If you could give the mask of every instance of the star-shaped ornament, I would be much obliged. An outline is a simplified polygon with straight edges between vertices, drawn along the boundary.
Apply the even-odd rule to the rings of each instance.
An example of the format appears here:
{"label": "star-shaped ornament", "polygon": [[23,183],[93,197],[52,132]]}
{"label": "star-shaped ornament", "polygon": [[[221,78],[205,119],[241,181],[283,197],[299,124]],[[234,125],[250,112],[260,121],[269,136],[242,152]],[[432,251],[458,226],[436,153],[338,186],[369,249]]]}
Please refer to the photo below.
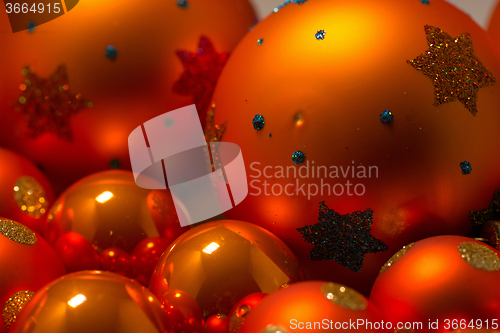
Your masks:
{"label": "star-shaped ornament", "polygon": [[426,25],[425,28],[429,49],[413,60],[407,60],[407,62],[433,80],[435,91],[435,105],[437,106],[441,104],[458,100],[475,116],[478,112],[476,104],[478,92],[480,88],[491,86],[496,83],[496,78],[483,64],[474,53],[471,37],[468,33],[462,34],[455,39],[437,27]]}
{"label": "star-shaped ornament", "polygon": [[311,225],[296,229],[302,234],[305,241],[314,245],[310,253],[309,259],[314,260],[333,260],[339,264],[348,268],[352,271],[356,272],[360,271],[363,263],[364,255],[368,253],[377,253],[389,249],[383,242],[375,238],[370,234],[373,221],[373,212],[370,208],[364,211],[357,211],[350,214],[342,215],[327,207],[324,202],[320,202],[318,222],[312,226]]}
{"label": "star-shaped ornament", "polygon": [[193,96],[197,109],[200,114],[204,114],[208,112],[214,90],[218,79],[229,57],[229,53],[217,53],[211,41],[207,37],[201,36],[199,43],[198,50],[194,53],[187,51],[177,51],[177,55],[182,63],[184,71],[178,81],[174,83],[173,90],[176,94]]}
{"label": "star-shaped ornament", "polygon": [[26,66],[22,71],[24,78],[24,82],[20,85],[21,95],[14,105],[16,111],[22,114],[27,121],[28,135],[33,138],[45,133],[51,133],[56,135],[63,140],[72,141],[72,133],[70,123],[70,119],[73,115],[86,108],[92,107],[93,103],[83,98],[81,94],[71,94],[68,82],[68,77],[65,66],[59,66],[49,79],[43,79],[39,77]]}

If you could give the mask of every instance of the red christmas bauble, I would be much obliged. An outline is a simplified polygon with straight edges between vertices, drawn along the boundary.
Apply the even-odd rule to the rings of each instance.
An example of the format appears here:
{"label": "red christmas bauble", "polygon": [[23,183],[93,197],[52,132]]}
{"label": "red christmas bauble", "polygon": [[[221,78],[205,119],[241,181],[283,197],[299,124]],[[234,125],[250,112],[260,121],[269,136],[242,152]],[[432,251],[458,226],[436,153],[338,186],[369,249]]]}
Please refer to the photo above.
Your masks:
{"label": "red christmas bauble", "polygon": [[187,293],[181,290],[176,289],[172,289],[159,298],[164,307],[167,318],[174,328],[174,332],[195,333],[204,333],[204,322],[201,310],[195,300]]}
{"label": "red christmas bauble", "polygon": [[[21,152],[43,167],[59,193],[72,183],[85,176],[117,165],[130,170],[127,139],[132,130],[146,121],[165,112],[195,103],[199,104],[203,121],[206,110],[201,109],[210,103],[210,96],[227,55],[255,22],[253,10],[248,0],[224,0],[209,2],[203,0],[175,1],[154,0],[146,5],[132,0],[112,0],[108,1],[82,1],[65,15],[35,28],[33,32],[5,33],[0,38],[3,51],[0,67],[2,78],[0,85],[1,145]],[[0,26],[1,31],[11,31],[7,15],[2,15]]]}
{"label": "red christmas bauble", "polygon": [[171,243],[171,241],[161,237],[150,237],[152,238],[147,238],[138,243],[134,249],[131,256],[130,261],[131,268],[134,274],[135,278],[145,285],[148,285],[151,277],[158,261],[161,256]]}
{"label": "red christmas bauble", "polygon": [[228,332],[229,324],[229,319],[226,315],[218,314],[217,315],[213,315],[208,318],[205,325],[205,332],[208,333],[226,333]]}
{"label": "red christmas bauble", "polygon": [[236,333],[244,322],[245,318],[268,294],[264,293],[253,293],[243,298],[235,304],[229,313],[229,326],[228,333]]}
{"label": "red christmas bauble", "polygon": [[56,253],[44,239],[34,232],[25,226],[11,220],[0,218],[0,311],[3,320],[0,323],[0,333],[6,333],[11,325],[15,322],[17,316],[26,303],[34,296],[32,295],[45,285],[66,273],[64,267]]}
{"label": "red christmas bauble", "polygon": [[500,261],[499,252],[481,242],[461,236],[436,236],[413,243],[399,251],[383,266],[371,292],[370,299],[391,322],[418,322],[424,324],[421,328],[435,332],[447,332],[451,330],[475,328],[499,329],[500,325],[499,319],[500,313]]}
{"label": "red christmas bauble", "polygon": [[[379,310],[360,293],[344,285],[328,282],[312,281],[292,284],[288,287],[273,293],[263,299],[246,317],[238,333],[271,332],[278,332],[287,333],[296,332],[341,331],[363,331],[380,330],[384,328]],[[353,328],[352,322],[356,323]]]}
{"label": "red christmas bauble", "polygon": [[[118,248],[107,248],[99,253],[100,261],[100,266],[102,270],[108,271],[128,277],[132,276],[131,266],[130,261],[131,260],[130,256],[127,252],[122,249]],[[140,282],[144,284],[148,284],[141,281]]]}
{"label": "red christmas bauble", "polygon": [[54,201],[54,194],[51,186],[46,178],[43,174],[34,164],[24,157],[18,154],[0,147],[0,215],[14,220],[27,226],[38,233],[42,232],[46,214]]}
{"label": "red christmas bauble", "polygon": [[470,211],[486,208],[495,189],[500,186],[500,155],[491,154],[500,150],[500,142],[497,138],[500,116],[497,110],[500,100],[500,52],[484,30],[454,6],[442,0],[421,1],[315,0],[288,4],[259,23],[236,48],[221,76],[214,95],[216,124],[228,123],[222,140],[238,144],[244,157],[249,183],[249,193],[246,199],[225,215],[229,218],[246,220],[268,229],[286,242],[298,256],[309,279],[333,280],[348,284],[367,295],[380,267],[394,252],[409,242],[440,234],[467,234],[471,230]]}

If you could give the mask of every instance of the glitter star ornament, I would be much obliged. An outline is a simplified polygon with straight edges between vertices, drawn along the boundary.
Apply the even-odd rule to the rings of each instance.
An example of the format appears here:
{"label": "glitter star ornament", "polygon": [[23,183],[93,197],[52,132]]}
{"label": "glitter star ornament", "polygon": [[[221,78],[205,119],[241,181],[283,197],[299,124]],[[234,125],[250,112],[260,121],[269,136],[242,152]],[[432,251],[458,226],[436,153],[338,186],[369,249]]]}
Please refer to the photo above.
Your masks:
{"label": "glitter star ornament", "polygon": [[[443,0],[432,0],[428,6],[417,0],[349,0],[314,0],[298,5],[293,3],[264,19],[251,30],[232,53],[219,79],[213,99],[217,105],[215,124],[228,123],[223,140],[237,144],[242,150],[249,179],[249,195],[244,201],[226,213],[226,217],[249,221],[270,230],[286,242],[299,257],[308,279],[327,280],[333,277],[367,295],[382,265],[403,246],[427,237],[444,234],[467,235],[472,231],[468,213],[488,207],[493,192],[500,184],[500,149],[498,130],[500,126],[500,84],[481,87],[500,75],[500,54],[486,32],[460,10]],[[317,203],[321,202],[342,216],[370,208],[374,211],[370,234],[388,246],[387,251],[366,254],[362,269],[356,273],[332,260],[316,261],[309,259],[311,247],[295,229],[316,223],[318,216]],[[439,64],[431,68],[436,70],[457,64],[456,74],[440,75],[443,84],[451,84],[448,90],[458,97],[456,101],[435,106],[436,92],[431,79],[406,62],[417,58],[430,48],[424,29],[426,25],[436,27],[458,40],[453,49],[429,51]],[[257,114],[264,114],[265,121],[264,133],[255,130],[249,122]],[[289,156],[299,150],[308,157],[297,165]],[[474,170],[464,177],[459,163],[469,161]],[[478,110],[475,118],[459,98],[471,97],[467,105]],[[314,34],[321,29],[327,32],[325,39],[316,41]],[[260,37],[266,41],[261,46],[255,43]],[[391,116],[383,110],[389,110],[394,119],[387,124]],[[443,34],[435,32],[436,41]],[[448,51],[456,53],[456,58],[451,56]]]}
{"label": "glitter star ornament", "polygon": [[229,54],[224,52],[220,53],[216,52],[215,48],[208,37],[201,36],[199,42],[197,52],[181,51],[177,51],[177,55],[183,66],[184,72],[173,87],[173,92],[183,95],[193,96],[197,109],[200,114],[207,114],[214,89],[221,72],[227,61]]}
{"label": "glitter star ornament", "polygon": [[488,319],[497,318],[499,313],[498,300],[500,296],[500,287],[498,283],[500,276],[500,261],[499,252],[485,244],[469,238],[458,236],[437,236],[418,241],[399,253],[397,260],[390,260],[392,264],[381,271],[373,286],[370,299],[383,313],[390,322],[416,322],[421,321],[425,323],[439,321],[439,326],[429,331],[438,332],[448,332],[444,325],[446,319],[455,319],[467,322]]}
{"label": "glitter star ornament", "polygon": [[382,242],[374,237],[370,234],[371,229],[370,227],[373,222],[373,212],[369,209],[348,214],[342,215],[330,209],[321,201],[319,209],[318,223],[297,229],[302,235],[305,241],[314,245],[309,258],[312,260],[332,260],[346,267],[355,272],[360,271],[365,254],[370,253],[375,253],[387,250],[387,246]]}
{"label": "glitter star ornament", "polygon": [[34,138],[45,133],[51,133],[56,135],[61,139],[71,141],[73,137],[70,122],[71,117],[85,108],[92,107],[93,103],[84,99],[80,93],[74,94],[70,92],[69,80],[65,66],[59,66],[49,79],[42,79],[28,67],[23,67],[22,72],[24,79],[20,86],[21,94],[15,106],[16,111],[22,114],[26,120],[28,129],[28,135]]}
{"label": "glitter star ornament", "polygon": [[428,50],[414,60],[408,60],[408,63],[432,79],[435,87],[435,105],[451,102],[458,100],[475,116],[478,112],[477,107],[477,96],[480,88],[484,88],[496,84],[496,78],[483,64],[474,53],[473,44],[469,33],[463,33],[455,39],[448,34],[437,27],[425,25],[425,30],[429,46]]}
{"label": "glitter star ornament", "polygon": [[[110,0],[105,2],[93,1],[54,20],[38,26],[32,33],[1,34],[0,89],[0,146],[20,152],[42,167],[58,194],[76,181],[92,173],[110,169],[110,162],[115,160],[121,169],[130,170],[131,165],[128,148],[128,136],[136,127],[161,114],[194,103],[195,94],[178,94],[173,91],[173,86],[184,73],[183,65],[176,53],[179,49],[196,52],[201,35],[208,37],[219,54],[231,52],[255,21],[255,14],[249,0],[222,0],[214,2],[202,0],[154,0],[149,7],[132,0]],[[186,91],[200,91],[209,86],[204,83],[186,80],[186,84],[197,84],[191,87],[184,85]],[[0,17],[0,29],[11,31],[7,15]],[[30,86],[24,82],[32,74],[37,76]],[[208,109],[199,112],[204,124]],[[68,80],[62,79],[63,69],[56,71],[63,64]],[[214,77],[209,70],[203,73],[209,75],[212,86]],[[29,69],[27,76],[20,73],[26,65]],[[84,104],[85,99],[93,103],[92,109]],[[212,63],[205,58],[207,68],[213,68]],[[20,90],[20,85],[26,85],[26,90]],[[43,82],[39,88],[34,84]],[[40,97],[35,94],[40,89]]]}

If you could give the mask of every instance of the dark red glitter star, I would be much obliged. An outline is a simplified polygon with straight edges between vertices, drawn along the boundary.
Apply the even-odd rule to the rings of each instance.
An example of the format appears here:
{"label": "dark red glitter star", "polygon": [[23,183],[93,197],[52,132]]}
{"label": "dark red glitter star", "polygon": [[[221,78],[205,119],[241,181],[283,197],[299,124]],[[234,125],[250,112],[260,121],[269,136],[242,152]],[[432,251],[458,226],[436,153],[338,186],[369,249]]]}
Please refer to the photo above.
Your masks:
{"label": "dark red glitter star", "polygon": [[318,222],[311,226],[307,226],[297,229],[302,235],[305,241],[314,245],[310,254],[309,259],[314,260],[333,260],[339,264],[344,266],[355,272],[361,271],[364,255],[368,253],[375,253],[384,251],[388,249],[387,245],[370,234],[373,221],[373,212],[370,208],[364,211],[357,211],[350,214],[342,215],[329,208],[321,201],[319,211]]}
{"label": "dark red glitter star", "polygon": [[206,36],[201,36],[199,43],[198,50],[194,53],[187,51],[177,51],[176,53],[183,65],[184,71],[178,81],[174,83],[173,90],[177,94],[193,96],[197,109],[200,114],[206,114],[209,110],[211,100],[218,78],[228,59],[230,53],[217,53],[211,41]]}
{"label": "dark red glitter star", "polygon": [[22,71],[24,78],[24,82],[20,85],[21,95],[15,105],[15,110],[23,115],[27,122],[28,131],[28,135],[33,138],[45,133],[51,133],[55,134],[60,138],[68,141],[72,141],[72,133],[70,125],[70,117],[85,108],[91,107],[92,103],[84,99],[81,94],[74,95],[69,91],[68,78],[65,66],[59,66],[49,79],[41,79],[26,66]]}

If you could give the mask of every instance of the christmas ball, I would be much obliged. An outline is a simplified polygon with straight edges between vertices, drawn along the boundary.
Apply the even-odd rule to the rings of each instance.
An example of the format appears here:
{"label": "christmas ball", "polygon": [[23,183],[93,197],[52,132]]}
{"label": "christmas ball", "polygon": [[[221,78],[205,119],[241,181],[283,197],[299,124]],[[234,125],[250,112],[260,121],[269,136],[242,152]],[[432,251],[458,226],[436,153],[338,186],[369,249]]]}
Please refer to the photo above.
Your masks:
{"label": "christmas ball", "polygon": [[262,332],[279,332],[283,333],[298,332],[318,332],[323,330],[332,331],[337,330],[354,331],[358,330],[368,332],[384,329],[379,311],[362,295],[349,287],[336,283],[316,281],[310,281],[293,284],[270,295],[263,299],[258,306],[251,311],[238,331],[239,333]]}
{"label": "christmas ball", "polygon": [[[169,243],[189,228],[181,228],[178,219],[169,211],[174,209],[173,202],[168,191],[153,191],[141,188],[136,185],[131,172],[114,170],[97,173],[87,177],[74,184],[58,198],[49,212],[44,230],[44,236],[60,255],[69,273],[80,270],[101,269],[139,278],[141,283],[148,284],[152,270],[147,267],[154,265],[160,254],[149,251],[162,251],[165,242]],[[134,266],[135,274],[131,274]]]}
{"label": "christmas ball", "polygon": [[201,224],[188,231],[180,237],[164,252],[157,265],[150,282],[149,289],[160,299],[168,290],[177,289],[184,291],[193,297],[199,305],[205,318],[218,314],[227,316],[233,305],[245,296],[257,292],[269,293],[279,289],[282,284],[301,280],[301,273],[296,257],[282,241],[268,231],[256,226],[245,222],[228,220],[223,220]]}
{"label": "christmas ball", "polygon": [[[221,0],[213,3],[202,0],[168,1],[155,0],[147,6],[132,0],[113,0],[109,1],[82,1],[68,13],[54,20],[26,31],[2,34],[0,42],[4,50],[0,67],[2,78],[0,85],[1,145],[21,152],[43,167],[59,193],[75,181],[91,173],[115,167],[130,169],[127,139],[132,130],[146,121],[165,112],[196,103],[203,120],[217,79],[228,55],[255,21],[253,9],[248,1]],[[7,15],[3,15],[0,24],[1,31],[10,31]]]}
{"label": "christmas ball", "polygon": [[51,186],[46,178],[43,174],[34,164],[24,157],[18,154],[0,147],[0,215],[14,220],[27,226],[38,233],[42,233],[43,225],[47,212],[54,201],[54,194]]}
{"label": "christmas ball", "polygon": [[235,50],[221,76],[214,95],[215,124],[227,124],[222,140],[238,144],[241,148],[248,176],[249,194],[243,202],[227,213],[228,218],[241,219],[257,224],[274,233],[289,245],[304,265],[306,276],[310,279],[333,280],[348,284],[367,295],[380,266],[398,249],[412,241],[439,234],[467,234],[471,228],[469,212],[487,207],[494,190],[500,186],[499,156],[491,153],[500,150],[500,142],[496,139],[500,118],[497,106],[500,102],[500,85],[495,82],[500,75],[500,53],[487,34],[466,15],[443,0],[422,1],[315,0],[311,1],[292,1],[265,19],[249,32]]}
{"label": "christmas ball", "polygon": [[216,314],[218,315],[213,315],[208,318],[205,325],[205,332],[208,333],[227,333],[228,331],[229,323],[229,319],[226,315],[220,314]]}
{"label": "christmas ball", "polygon": [[172,242],[165,238],[159,237],[151,237],[143,240],[137,244],[133,251],[130,259],[131,263],[131,268],[134,272],[135,278],[145,285],[148,285],[152,274],[160,257],[170,244]]}
{"label": "christmas ball", "polygon": [[2,321],[0,323],[0,333],[6,333],[10,327],[15,321],[20,311],[39,289],[50,282],[58,278],[66,273],[64,267],[56,253],[42,237],[23,225],[8,219],[0,218],[0,309]]}
{"label": "christmas ball", "polygon": [[269,294],[263,293],[254,293],[245,297],[236,303],[231,310],[229,314],[229,333],[236,333],[244,322],[246,316],[258,305],[259,305],[263,298]]}
{"label": "christmas ball", "polygon": [[370,299],[391,322],[421,322],[423,329],[431,329],[436,332],[447,332],[451,330],[472,328],[497,329],[500,312],[500,288],[498,284],[500,277],[500,258],[497,251],[485,244],[472,239],[460,236],[436,236],[412,243],[399,251],[382,267],[371,292]]}
{"label": "christmas ball", "polygon": [[84,271],[67,275],[51,283],[34,295],[33,298],[23,310],[10,332],[20,333],[35,332],[52,332],[56,333],[75,332],[153,332],[163,333],[172,332],[170,324],[165,318],[162,305],[147,289],[134,281],[113,273],[97,271]]}
{"label": "christmas ball", "polygon": [[194,299],[187,293],[181,290],[172,289],[163,295],[160,300],[164,306],[167,318],[173,327],[175,332],[183,333],[202,333],[204,332],[202,312]]}

